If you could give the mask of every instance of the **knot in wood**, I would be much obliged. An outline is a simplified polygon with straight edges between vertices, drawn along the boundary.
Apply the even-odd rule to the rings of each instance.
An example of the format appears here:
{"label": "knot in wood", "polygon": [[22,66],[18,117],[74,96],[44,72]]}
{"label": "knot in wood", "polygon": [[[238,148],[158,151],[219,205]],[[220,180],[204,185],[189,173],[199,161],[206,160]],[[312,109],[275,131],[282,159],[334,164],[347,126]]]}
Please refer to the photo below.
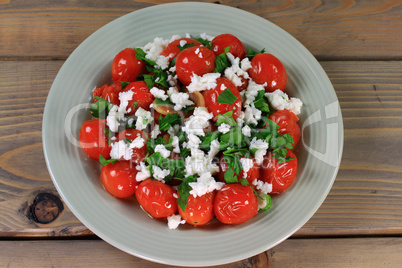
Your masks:
{"label": "knot in wood", "polygon": [[29,213],[31,214],[32,218],[35,222],[43,224],[47,224],[53,222],[60,214],[64,210],[64,206],[60,198],[52,194],[48,193],[41,193],[36,196],[30,208]]}

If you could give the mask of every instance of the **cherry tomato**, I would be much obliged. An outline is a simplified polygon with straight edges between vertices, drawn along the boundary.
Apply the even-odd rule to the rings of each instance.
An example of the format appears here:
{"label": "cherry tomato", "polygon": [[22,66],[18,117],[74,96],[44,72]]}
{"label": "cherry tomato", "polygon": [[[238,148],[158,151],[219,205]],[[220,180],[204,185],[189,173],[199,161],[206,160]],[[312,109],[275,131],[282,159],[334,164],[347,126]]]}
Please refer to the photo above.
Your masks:
{"label": "cherry tomato", "polygon": [[94,102],[97,102],[97,99],[95,99],[95,95],[96,96],[100,97],[108,101],[113,104],[118,106],[120,105],[119,94],[122,91],[120,83],[115,83],[109,86],[107,84],[101,87],[94,90]]}
{"label": "cherry tomato", "polygon": [[294,157],[295,159],[282,163],[278,163],[277,159],[273,157],[272,152],[269,152],[267,156],[264,159],[263,163],[261,167],[261,176],[262,180],[268,183],[272,184],[272,191],[269,195],[277,195],[283,192],[293,183],[296,176],[297,170],[297,159],[292,151],[288,150],[286,157]]}
{"label": "cherry tomato", "polygon": [[279,125],[278,133],[281,135],[288,133],[293,137],[294,142],[293,146],[296,147],[300,139],[301,131],[299,126],[297,122],[299,120],[297,116],[292,112],[288,110],[279,110],[268,116],[270,117],[267,117],[274,122]]}
{"label": "cherry tomato", "polygon": [[191,194],[188,198],[187,204],[184,213],[180,207],[178,207],[179,213],[184,220],[188,223],[192,225],[204,225],[211,221],[214,216],[213,205],[214,204],[215,192],[209,192],[204,195],[195,197]]}
{"label": "cherry tomato", "polygon": [[135,165],[133,165],[128,161],[116,161],[118,162],[108,164],[102,167],[101,174],[101,180],[104,187],[110,194],[118,198],[126,198],[131,196],[135,194],[136,188],[138,184],[136,179],[137,171]]}
{"label": "cherry tomato", "polygon": [[[252,183],[254,180],[259,178],[260,176],[260,168],[258,164],[256,163],[254,159],[253,160],[253,165],[249,170],[247,173],[246,179],[253,188],[255,187]],[[227,169],[228,169],[228,165],[227,165],[223,156],[222,155],[220,163],[219,179],[220,181],[225,182],[224,176]],[[240,174],[235,174],[236,176],[239,180],[243,178],[244,178],[244,172],[242,168]]]}
{"label": "cherry tomato", "polygon": [[117,137],[117,141],[128,139],[132,141],[134,140],[138,137],[140,137],[144,139],[144,146],[140,148],[132,148],[133,152],[131,160],[136,163],[138,163],[142,161],[145,157],[147,152],[147,144],[146,146],[147,137],[146,133],[140,130],[128,128],[120,132],[119,133]]}
{"label": "cherry tomato", "polygon": [[258,201],[256,196],[250,186],[244,186],[239,183],[230,183],[232,184],[227,184],[221,189],[217,192],[214,203],[214,209],[215,215],[220,222],[227,224],[238,224],[243,223],[247,221],[253,217],[258,213]]}
{"label": "cherry tomato", "polygon": [[224,52],[226,47],[231,46],[229,51],[235,58],[239,57],[238,58],[242,59],[246,57],[247,53],[246,49],[244,45],[238,38],[233,35],[229,34],[222,34],[217,36],[211,41],[212,45],[212,49],[216,56]]}
{"label": "cherry tomato", "polygon": [[130,115],[134,115],[138,107],[139,108],[140,107],[146,110],[150,110],[149,106],[155,99],[155,97],[151,94],[150,90],[147,85],[144,81],[135,81],[126,86],[126,87],[123,91],[125,92],[130,91],[134,92],[133,93],[132,101],[131,99],[128,103],[127,109],[131,108],[131,110],[126,114]]}
{"label": "cherry tomato", "polygon": [[145,62],[137,59],[135,50],[132,48],[126,48],[121,51],[117,54],[113,60],[111,69],[112,77],[113,81],[117,82],[122,81],[127,82],[131,82],[136,81],[136,77],[146,72]]}
{"label": "cherry tomato", "polygon": [[[233,111],[233,119],[237,119],[240,114],[242,105],[242,101],[241,96],[237,88],[233,82],[226,78],[221,77],[216,80],[217,84],[215,88],[208,90],[204,91],[203,94],[206,106],[209,112],[213,113],[215,117],[219,114],[223,114],[230,111]],[[218,98],[222,92],[228,88],[237,99],[232,104],[220,103],[218,102]],[[213,119],[216,120],[216,118]]]}
{"label": "cherry tomato", "polygon": [[195,74],[201,76],[207,73],[212,73],[215,69],[215,54],[209,49],[205,47],[201,46],[194,46],[183,50],[177,55],[175,63],[176,67],[176,73],[179,80],[186,86],[191,83],[191,77]]}
{"label": "cherry tomato", "polygon": [[168,44],[166,48],[162,51],[161,55],[169,58],[169,62],[170,61],[176,57],[180,52],[180,48],[178,47],[182,41],[186,41],[186,44],[189,44],[194,43],[194,46],[199,46],[202,44],[198,41],[190,38],[180,38]]}
{"label": "cherry tomato", "polygon": [[110,158],[110,152],[111,148],[108,144],[108,140],[105,134],[106,124],[102,121],[94,119],[96,120],[88,120],[83,123],[79,132],[79,139],[80,145],[85,153],[91,158],[98,160],[100,154],[106,159]]}
{"label": "cherry tomato", "polygon": [[162,218],[172,216],[177,210],[177,204],[175,196],[176,192],[172,187],[159,181],[147,179],[140,183],[136,192],[136,197],[139,203],[145,211],[155,218]]}
{"label": "cherry tomato", "polygon": [[287,75],[286,70],[284,66],[281,61],[271,54],[265,53],[260,53],[255,56],[251,61],[251,67],[248,71],[251,78],[258,84],[262,84],[267,83],[265,87],[265,92],[272,92],[278,89],[284,91],[287,81]]}

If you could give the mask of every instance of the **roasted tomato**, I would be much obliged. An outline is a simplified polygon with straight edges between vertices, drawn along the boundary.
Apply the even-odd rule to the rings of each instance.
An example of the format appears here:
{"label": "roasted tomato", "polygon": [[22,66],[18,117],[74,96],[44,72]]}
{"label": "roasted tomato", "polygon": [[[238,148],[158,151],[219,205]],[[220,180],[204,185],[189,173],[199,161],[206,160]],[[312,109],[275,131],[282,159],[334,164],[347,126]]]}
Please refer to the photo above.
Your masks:
{"label": "roasted tomato", "polygon": [[155,97],[151,94],[150,90],[147,85],[144,81],[135,81],[126,86],[126,87],[123,92],[131,91],[133,92],[133,96],[132,98],[128,103],[127,109],[132,109],[126,114],[130,115],[134,115],[139,106],[140,107],[146,110],[147,110],[151,109],[149,107],[151,103],[155,100]]}
{"label": "roasted tomato", "polygon": [[238,58],[242,59],[246,57],[247,53],[246,49],[244,45],[238,38],[233,35],[229,34],[222,34],[217,36],[211,41],[212,45],[212,49],[216,56],[217,56],[222,53],[225,52],[225,48],[231,46],[229,51],[235,58],[239,57]]}
{"label": "roasted tomato", "polygon": [[126,198],[131,196],[135,194],[136,188],[138,184],[136,179],[137,171],[135,165],[134,166],[128,161],[116,161],[118,162],[108,164],[102,167],[101,174],[101,180],[104,187],[110,194],[118,198]]}
{"label": "roasted tomato", "polygon": [[131,82],[136,81],[136,77],[146,72],[145,62],[137,59],[135,50],[132,48],[126,48],[121,51],[117,54],[113,60],[111,69],[112,77],[113,81],[118,82],[122,81],[125,82]]}
{"label": "roasted tomato", "polygon": [[156,180],[146,179],[140,183],[137,190],[135,194],[137,199],[139,203],[146,212],[155,218],[162,218],[172,216],[177,210],[177,204],[175,196],[176,192],[172,187],[162,182]]}
{"label": "roasted tomato", "polygon": [[128,139],[132,141],[139,137],[143,139],[144,139],[144,143],[142,147],[140,148],[132,148],[133,152],[131,160],[135,163],[139,163],[140,162],[145,158],[147,151],[147,144],[146,146],[147,137],[146,133],[140,130],[128,128],[118,133],[117,140],[118,141]]}
{"label": "roasted tomato", "polygon": [[183,84],[187,86],[191,83],[191,77],[195,74],[201,76],[207,73],[212,73],[215,69],[215,54],[209,49],[205,47],[201,46],[194,46],[183,50],[177,55],[175,63],[176,69],[176,73],[178,78]]}
{"label": "roasted tomato", "polygon": [[99,155],[101,155],[106,159],[110,158],[110,152],[111,148],[108,144],[108,139],[105,134],[106,125],[103,121],[94,119],[96,120],[88,120],[83,123],[79,132],[79,139],[80,145],[84,152],[91,158],[99,160]]}
{"label": "roasted tomato", "polygon": [[297,122],[299,120],[297,116],[292,112],[288,110],[279,110],[268,116],[270,117],[267,117],[274,122],[279,125],[278,133],[281,135],[288,133],[292,136],[294,142],[293,147],[295,147],[298,143],[300,139],[301,133],[300,127],[299,126]]}
{"label": "roasted tomato", "polygon": [[176,57],[180,52],[180,50],[179,46],[181,46],[181,43],[189,44],[193,43],[195,47],[196,46],[200,46],[202,44],[198,41],[190,38],[180,38],[168,44],[164,50],[162,51],[161,55],[169,58],[169,62],[170,61]]}
{"label": "roasted tomato", "polygon": [[209,192],[204,195],[195,197],[191,194],[188,198],[187,204],[184,213],[180,207],[178,207],[179,213],[184,220],[188,223],[192,225],[202,225],[206,224],[211,221],[214,216],[213,206],[214,202],[215,192]]}
{"label": "roasted tomato", "polygon": [[[254,186],[252,183],[254,180],[259,178],[260,174],[260,168],[258,164],[256,163],[254,159],[252,159],[253,163],[253,166],[248,170],[246,178],[249,183],[253,188]],[[228,168],[228,166],[225,161],[224,156],[222,156],[220,162],[219,180],[223,182],[225,182],[224,176],[226,171]],[[240,173],[241,174],[235,174],[238,180],[239,179],[245,178],[243,168]]]}
{"label": "roasted tomato", "polygon": [[[203,94],[206,106],[209,112],[211,112],[214,116],[216,120],[217,114],[223,114],[230,111],[233,111],[233,119],[237,119],[240,114],[242,105],[242,101],[241,96],[237,88],[233,82],[226,78],[221,77],[216,80],[217,84],[215,88],[208,90],[204,91]],[[218,100],[219,96],[228,88],[233,96],[234,96],[235,100],[232,104],[222,103]]]}
{"label": "roasted tomato", "polygon": [[295,159],[282,163],[278,163],[278,159],[274,158],[272,152],[268,153],[264,159],[263,163],[261,167],[261,179],[265,182],[272,184],[272,191],[269,195],[277,195],[285,191],[294,181],[296,176],[297,170],[297,159],[292,151],[288,150],[286,157],[290,157]]}
{"label": "roasted tomato", "polygon": [[256,196],[250,186],[244,186],[239,183],[233,183],[231,184],[227,184],[221,189],[217,192],[214,203],[214,209],[215,215],[220,222],[227,224],[238,224],[243,223],[247,221],[253,217],[258,213],[258,201]]}
{"label": "roasted tomato", "polygon": [[265,92],[273,92],[278,89],[284,91],[287,81],[287,75],[286,70],[284,66],[280,60],[271,54],[265,53],[258,53],[251,61],[251,67],[248,71],[251,78],[258,84],[262,84],[267,83],[265,87]]}
{"label": "roasted tomato", "polygon": [[[94,90],[94,97],[97,96],[102,98],[108,101],[113,104],[118,106],[120,105],[119,94],[122,91],[120,83],[115,83],[109,86],[107,84],[101,87]],[[98,100],[94,98],[94,102],[96,102]]]}

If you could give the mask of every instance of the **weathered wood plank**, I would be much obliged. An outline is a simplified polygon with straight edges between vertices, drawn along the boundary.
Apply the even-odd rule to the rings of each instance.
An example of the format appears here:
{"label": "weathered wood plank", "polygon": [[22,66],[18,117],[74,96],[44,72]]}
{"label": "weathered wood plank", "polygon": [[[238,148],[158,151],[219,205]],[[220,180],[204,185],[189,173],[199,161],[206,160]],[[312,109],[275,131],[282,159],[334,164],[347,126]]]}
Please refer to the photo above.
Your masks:
{"label": "weathered wood plank", "polygon": [[[255,268],[298,267],[399,267],[402,260],[402,238],[339,238],[337,239],[288,239],[270,250],[245,260],[214,267],[227,268],[240,268],[251,267]],[[0,241],[0,267],[45,267],[91,267],[175,267],[171,266],[153,263],[127,254],[100,240],[68,240],[64,241],[45,240],[41,241]]]}
{"label": "weathered wood plank", "polygon": [[[266,1],[235,1],[223,0],[219,3],[248,11],[271,21],[290,33],[309,49],[315,56],[322,60],[335,59],[402,59],[402,51],[399,45],[402,41],[402,6],[400,0],[372,1],[350,1],[346,0],[328,1],[288,1],[284,0]],[[64,59],[86,38],[96,30],[111,21],[130,12],[157,4],[167,3],[170,1],[160,0],[127,1],[121,0],[110,1],[106,0],[74,1],[66,1],[60,2],[48,0],[34,1],[20,0],[4,1],[0,7],[0,59]],[[205,0],[202,2],[217,2],[212,0]]]}
{"label": "weathered wood plank", "polygon": [[[402,62],[332,62],[321,62],[334,85],[340,101],[345,124],[345,145],[341,168],[332,190],[323,205],[307,224],[296,233],[297,236],[326,235],[392,234],[402,234],[400,223],[402,219],[402,184],[400,180],[402,169],[399,150],[402,146],[402,78],[399,74],[402,67]],[[0,236],[86,235],[91,233],[66,208],[58,220],[49,225],[37,224],[27,216],[28,209],[37,194],[44,191],[57,195],[46,169],[41,142],[41,118],[47,93],[56,74],[62,63],[58,61],[1,62],[0,69]]]}

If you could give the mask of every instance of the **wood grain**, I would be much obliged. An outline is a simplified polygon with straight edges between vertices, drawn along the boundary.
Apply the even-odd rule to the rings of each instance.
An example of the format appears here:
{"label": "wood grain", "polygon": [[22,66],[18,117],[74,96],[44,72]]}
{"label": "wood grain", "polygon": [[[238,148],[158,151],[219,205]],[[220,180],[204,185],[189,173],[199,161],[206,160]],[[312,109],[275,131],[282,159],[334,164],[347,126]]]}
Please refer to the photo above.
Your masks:
{"label": "wood grain", "polygon": [[[356,268],[363,267],[399,267],[402,260],[402,238],[339,238],[337,239],[289,239],[267,251],[248,259],[224,265],[214,266],[220,268],[249,268],[302,267],[352,267]],[[100,240],[79,240],[73,241],[69,240],[63,241],[47,240],[43,241],[0,241],[0,267],[130,267],[134,268],[159,267],[175,267],[150,262],[127,254]]]}
{"label": "wood grain", "polygon": [[[354,1],[348,0],[326,1],[313,0],[307,1],[299,1],[278,0],[270,1],[240,0],[236,1],[220,0],[220,4],[242,9],[255,14],[271,21],[290,33],[311,51],[319,60],[339,60],[352,59],[377,60],[402,59],[402,51],[399,45],[402,41],[402,6],[400,0],[368,1]],[[44,0],[38,1],[14,0],[4,1],[0,8],[0,59],[64,59],[84,40],[96,30],[113,20],[132,11],[158,4],[171,2],[163,0],[145,0],[139,1],[117,0],[60,1]],[[217,2],[212,0],[202,2]]]}
{"label": "wood grain", "polygon": [[[402,62],[362,62],[326,61],[321,63],[333,83],[341,105],[345,128],[345,147],[340,170],[331,192],[321,207],[306,225],[297,232],[295,236],[367,235],[394,234],[402,235],[402,184],[401,180],[402,164],[398,148],[402,148],[402,78],[400,74]],[[46,168],[41,141],[41,124],[43,109],[48,91],[62,61],[31,61],[21,62],[5,61],[0,64],[0,236],[71,236],[92,234],[71,214],[67,207],[56,221],[48,225],[41,225],[34,222],[27,215],[27,210],[35,196],[41,192],[56,193]]]}

